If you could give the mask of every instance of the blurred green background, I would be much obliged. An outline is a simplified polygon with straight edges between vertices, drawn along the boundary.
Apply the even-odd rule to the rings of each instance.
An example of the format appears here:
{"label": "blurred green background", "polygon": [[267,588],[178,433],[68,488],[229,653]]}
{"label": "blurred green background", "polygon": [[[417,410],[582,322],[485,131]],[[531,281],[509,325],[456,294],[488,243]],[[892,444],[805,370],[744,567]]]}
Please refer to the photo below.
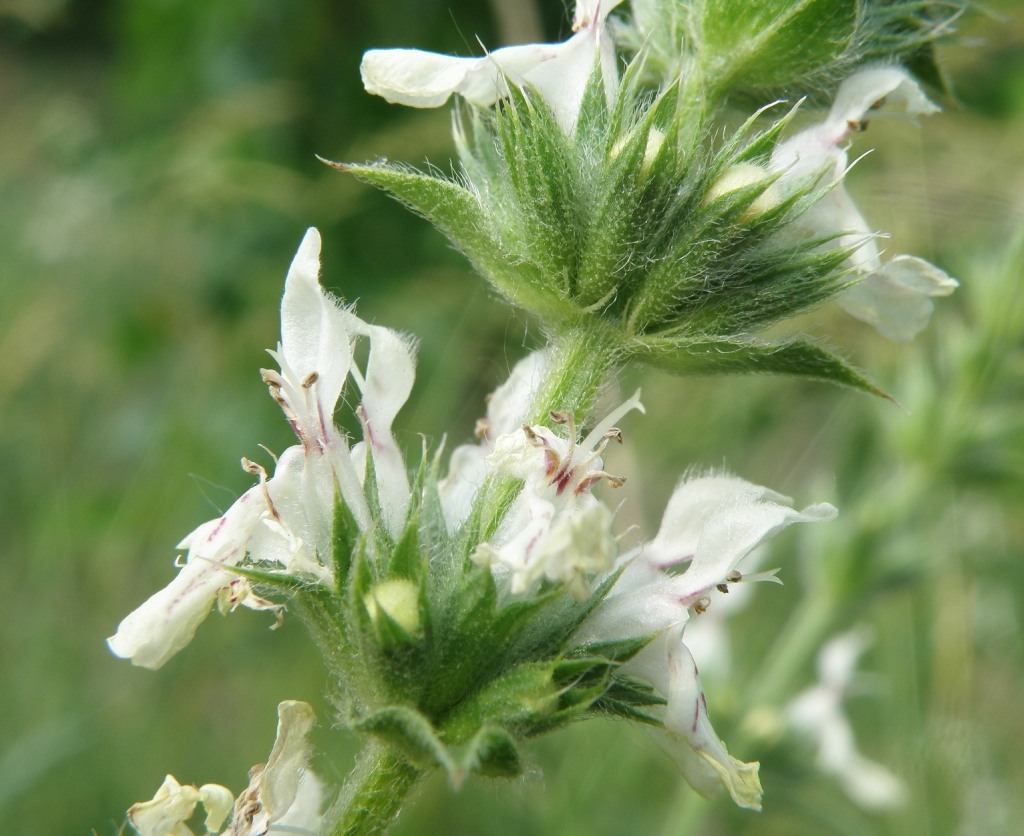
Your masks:
{"label": "blurred green background", "polygon": [[[318,709],[319,770],[331,780],[347,772],[355,743],[331,727],[324,669],[297,620],[272,633],[266,617],[246,612],[208,620],[189,649],[156,674],[113,659],[103,642],[124,615],[173,577],[174,543],[250,485],[237,460],[289,444],[289,431],[257,375],[278,333],[277,308],[285,270],[307,225],[324,233],[324,283],[358,304],[362,317],[418,335],[420,342],[418,385],[398,424],[407,445],[467,438],[489,392],[536,337],[531,323],[499,304],[437,233],[397,205],[316,161],[388,158],[447,167],[451,151],[448,112],[397,109],[363,93],[357,72],[361,52],[373,46],[412,46],[471,55],[509,39],[567,34],[562,3],[506,3],[507,20],[481,0],[217,0],[0,0],[0,525],[6,586],[0,596],[0,831],[14,834],[117,833],[129,804],[151,796],[167,771],[188,782],[244,787],[248,767],[267,758],[279,699],[309,699]],[[777,379],[683,380],[635,372],[649,414],[626,425],[627,445],[609,469],[631,476],[622,517],[652,533],[676,477],[689,467],[722,467],[795,496],[798,504],[827,499],[842,509],[839,521],[781,538],[770,561],[783,565],[784,588],[765,587],[734,622],[733,677],[706,682],[713,722],[738,756],[761,759],[767,806],[760,816],[696,798],[640,728],[593,721],[535,743],[530,774],[516,782],[473,781],[455,797],[438,777],[429,781],[395,833],[495,834],[744,833],[1014,833],[1024,821],[1024,670],[1021,638],[1024,609],[1024,14],[1006,0],[964,20],[962,42],[941,51],[960,97],[920,127],[873,123],[868,141],[880,149],[859,164],[850,185],[871,224],[893,233],[889,249],[926,256],[963,281],[913,347],[895,346],[828,307],[805,324],[842,347],[902,403],[902,408],[832,388]],[[877,638],[861,667],[877,675],[847,704],[863,751],[903,776],[911,795],[903,809],[882,816],[859,810],[813,765],[813,751],[743,720],[753,708],[778,706],[813,680],[813,656],[822,639],[863,621]]]}

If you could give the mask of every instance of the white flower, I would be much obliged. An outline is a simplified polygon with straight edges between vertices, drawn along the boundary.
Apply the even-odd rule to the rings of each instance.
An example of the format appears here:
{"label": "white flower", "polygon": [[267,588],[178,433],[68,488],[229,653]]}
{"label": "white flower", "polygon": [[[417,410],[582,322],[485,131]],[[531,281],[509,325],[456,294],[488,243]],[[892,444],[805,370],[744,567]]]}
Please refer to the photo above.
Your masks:
{"label": "white flower", "polygon": [[911,340],[926,325],[933,308],[931,297],[948,296],[958,283],[936,267],[919,258],[900,254],[883,263],[876,237],[840,182],[848,168],[846,145],[851,133],[861,131],[883,107],[901,108],[910,116],[931,114],[938,110],[905,71],[892,66],[878,66],[859,71],[841,84],[827,118],[781,144],[772,155],[771,170],[783,173],[777,185],[794,187],[812,177],[822,177],[821,185],[833,184],[830,191],[795,223],[799,232],[810,238],[840,235],[831,245],[856,248],[848,262],[861,279],[838,299],[850,314],[875,326],[882,334],[899,341]]}
{"label": "white flower", "polygon": [[842,710],[842,701],[850,692],[857,660],[872,641],[864,628],[856,628],[831,640],[820,650],[817,662],[819,682],[794,698],[785,709],[784,714],[789,726],[818,745],[817,764],[822,771],[835,777],[848,796],[859,805],[869,809],[890,809],[902,805],[906,797],[906,790],[901,780],[882,765],[865,757],[857,750],[852,727]]}
{"label": "white flower", "polygon": [[[255,595],[232,568],[246,561],[280,566],[283,571],[329,582],[334,504],[339,493],[363,530],[373,525],[364,492],[368,456],[372,450],[374,479],[384,527],[397,537],[408,511],[410,489],[404,463],[391,429],[393,419],[409,395],[414,375],[413,347],[407,339],[387,329],[366,324],[325,292],[318,282],[320,239],[316,229],[308,230],[289,269],[281,309],[282,342],[270,353],[279,363],[280,371],[262,370],[262,376],[300,441],[280,454],[272,478],[262,468],[243,459],[243,467],[260,478],[258,484],[246,492],[220,517],[203,524],[177,546],[189,552],[178,577],[126,617],[108,642],[113,653],[144,667],[158,668],[187,644],[216,601],[224,611],[240,605],[255,609],[280,609]],[[353,378],[362,396],[357,411],[363,426],[364,440],[350,449],[347,438],[334,424],[334,412],[348,377]],[[370,343],[365,373],[354,361],[355,343],[362,338]]]}
{"label": "white flower", "polygon": [[798,511],[789,506],[788,498],[734,477],[718,475],[685,480],[677,487],[669,501],[657,536],[649,543],[622,556],[619,561],[621,573],[611,591],[580,628],[572,641],[576,644],[622,640],[632,637],[657,636],[622,671],[646,680],[667,700],[662,719],[667,737],[659,741],[669,749],[689,783],[706,796],[725,788],[739,806],[760,809],[760,792],[756,763],[745,764],[730,756],[710,725],[696,666],[681,637],[692,612],[706,612],[716,590],[725,593],[735,583],[775,579],[772,571],[743,576],[737,569],[739,562],[771,535],[794,523],[824,520],[834,517],[836,509],[823,502]]}
{"label": "white flower", "polygon": [[547,349],[533,352],[516,363],[508,379],[488,397],[486,417],[478,421],[475,433],[479,440],[478,444],[460,445],[451,454],[448,475],[437,484],[446,524],[450,532],[454,532],[470,514],[473,502],[490,469],[486,459],[494,450],[495,441],[502,436],[515,432],[527,419],[534,396],[543,380],[549,357]]}
{"label": "white flower", "polygon": [[539,92],[567,134],[572,132],[587,83],[598,61],[610,103],[619,83],[613,42],[605,24],[608,15],[623,0],[577,0],[573,24],[574,35],[563,43],[518,45],[501,48],[479,58],[464,58],[411,49],[375,49],[365,53],[361,66],[362,80],[367,91],[392,103],[423,108],[442,106],[456,92],[475,105],[488,107],[507,94],[507,83],[532,86]]}
{"label": "white flower", "polygon": [[207,812],[203,827],[207,833],[217,833],[228,816],[232,814],[231,829],[223,831],[222,836],[260,836],[276,833],[318,833],[320,824],[323,789],[320,780],[307,767],[310,747],[307,738],[315,719],[311,705],[301,701],[284,701],[277,706],[279,719],[275,743],[267,763],[254,766],[250,772],[250,784],[237,799],[224,786],[209,784],[198,787],[180,784],[169,774],[152,800],[135,804],[128,811],[129,821],[141,836],[192,836],[193,832],[187,825],[199,802]]}
{"label": "white flower", "polygon": [[603,471],[601,454],[611,439],[621,440],[621,432],[613,425],[630,410],[644,411],[637,393],[598,423],[584,439],[578,441],[574,420],[568,413],[551,413],[553,422],[567,426],[568,434],[565,439],[547,427],[523,425],[518,431],[498,437],[487,462],[495,471],[523,480],[523,487],[492,540],[477,547],[473,560],[511,570],[511,592],[523,593],[543,577],[566,585],[575,596],[583,598],[591,592],[587,578],[609,570],[618,550],[611,528],[613,514],[593,496],[590,489],[602,479],[617,487],[624,481]]}

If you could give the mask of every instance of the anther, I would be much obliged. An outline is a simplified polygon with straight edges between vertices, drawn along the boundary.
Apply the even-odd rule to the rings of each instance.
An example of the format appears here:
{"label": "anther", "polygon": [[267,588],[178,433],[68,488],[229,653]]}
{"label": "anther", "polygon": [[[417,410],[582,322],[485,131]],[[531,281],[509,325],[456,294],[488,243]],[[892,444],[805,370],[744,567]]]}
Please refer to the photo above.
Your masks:
{"label": "anther", "polygon": [[694,605],[694,610],[696,614],[701,615],[707,612],[711,602],[709,596],[701,596]]}
{"label": "anther", "polygon": [[737,583],[741,581],[743,577],[739,571],[734,569],[729,572],[725,577],[726,583]]}
{"label": "anther", "polygon": [[242,457],[241,462],[242,469],[250,474],[259,476],[260,480],[264,482],[267,478],[267,472],[262,466],[254,462],[246,457]]}
{"label": "anther", "polygon": [[319,377],[319,373],[314,370],[309,373],[302,381],[301,386],[307,389],[315,384]]}

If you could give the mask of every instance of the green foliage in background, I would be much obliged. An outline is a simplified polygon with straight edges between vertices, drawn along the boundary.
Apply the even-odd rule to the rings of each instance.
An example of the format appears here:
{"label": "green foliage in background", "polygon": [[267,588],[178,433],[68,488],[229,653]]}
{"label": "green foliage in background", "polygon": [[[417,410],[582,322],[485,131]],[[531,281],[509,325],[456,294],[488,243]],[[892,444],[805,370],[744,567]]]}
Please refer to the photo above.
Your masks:
{"label": "green foliage in background", "polygon": [[[303,229],[315,223],[325,235],[325,284],[358,304],[362,317],[418,335],[421,374],[397,426],[469,436],[484,399],[531,340],[531,322],[504,309],[438,233],[373,190],[322,166],[312,155],[352,161],[386,156],[418,166],[452,156],[448,114],[394,109],[362,92],[357,67],[362,50],[384,44],[472,54],[501,38],[486,5],[465,0],[140,2],[11,0],[0,7],[0,515],[6,588],[0,619],[0,816],[4,833],[116,833],[129,803],[149,797],[166,774],[239,788],[270,747],[276,702],[289,696],[317,706],[321,775],[337,780],[351,768],[351,752],[338,748],[322,698],[326,672],[295,618],[272,634],[257,614],[202,627],[201,640],[157,675],[117,662],[102,643],[124,613],[173,575],[174,544],[214,509],[223,509],[252,481],[240,471],[227,477],[224,463],[290,441],[257,373],[274,338],[282,277]],[[873,123],[871,141],[882,150],[861,163],[851,188],[874,224],[893,232],[894,250],[925,254],[963,282],[913,347],[888,345],[839,314],[827,331],[903,408],[813,383],[779,380],[682,380],[653,372],[638,376],[649,416],[609,469],[636,477],[624,518],[652,529],[677,474],[689,467],[726,466],[746,479],[840,507],[839,521],[781,538],[775,549],[787,586],[763,595],[736,619],[735,678],[706,682],[717,728],[741,757],[760,756],[768,803],[761,817],[697,798],[636,729],[588,723],[530,750],[529,777],[500,783],[470,780],[454,805],[440,775],[428,785],[395,833],[679,833],[701,819],[707,833],[842,833],[1010,832],[1024,817],[1021,801],[1024,591],[1024,286],[1024,17],[1006,0],[1011,24],[978,16],[964,25],[987,44],[944,51],[966,111],[933,118],[912,136]],[[804,646],[809,625],[838,633],[860,620],[872,625],[877,641],[860,666],[879,675],[867,693],[848,702],[863,750],[904,776],[911,791],[907,808],[880,818],[856,809],[829,779],[809,769],[814,754],[775,744],[771,726],[742,723],[754,699],[785,700],[759,666],[769,648],[787,647],[796,682],[811,683],[815,646]],[[548,39],[557,37],[561,8],[543,8]]]}

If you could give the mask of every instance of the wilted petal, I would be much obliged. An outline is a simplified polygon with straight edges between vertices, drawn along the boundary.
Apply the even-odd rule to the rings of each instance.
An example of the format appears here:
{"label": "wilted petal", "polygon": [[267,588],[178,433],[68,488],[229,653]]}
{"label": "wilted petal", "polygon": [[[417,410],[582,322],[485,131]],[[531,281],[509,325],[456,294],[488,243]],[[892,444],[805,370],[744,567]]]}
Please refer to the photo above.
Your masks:
{"label": "wilted petal", "polygon": [[234,797],[230,790],[220,785],[212,784],[205,784],[199,788],[199,798],[207,812],[204,824],[207,831],[211,833],[216,833],[231,813],[234,805]]}
{"label": "wilted petal", "polygon": [[278,820],[293,804],[301,777],[305,773],[310,752],[310,745],[307,738],[315,721],[315,715],[311,705],[302,701],[289,700],[281,702],[278,707],[279,720],[275,742],[260,783],[260,796],[270,821]]}
{"label": "wilted petal", "polygon": [[931,298],[949,296],[958,285],[957,281],[938,268],[919,258],[907,255],[898,255],[839,296],[839,303],[852,315],[874,326],[883,334],[893,340],[908,341],[926,327],[934,305]]}
{"label": "wilted petal", "polygon": [[301,776],[292,804],[287,810],[271,827],[270,833],[315,834],[321,832],[322,812],[325,795],[324,785],[317,775],[307,770]]}
{"label": "wilted petal", "polygon": [[226,788],[215,784],[207,784],[197,788],[191,785],[181,786],[173,776],[167,775],[164,782],[151,801],[135,804],[128,811],[129,821],[141,836],[192,836],[192,831],[186,823],[193,816],[197,802],[202,805],[206,811],[204,826],[207,833],[217,833],[232,810],[235,796]]}
{"label": "wilted petal", "polygon": [[[259,836],[277,830],[271,826],[281,821],[294,806],[305,777],[312,777],[307,768],[310,748],[307,737],[315,721],[313,709],[307,702],[289,700],[278,704],[279,721],[274,745],[267,764],[254,766],[250,772],[250,785],[236,800],[233,822],[233,836]],[[319,805],[319,782],[314,780],[314,786],[303,794],[303,802]],[[315,814],[310,810],[298,810],[295,818],[310,818]]]}

